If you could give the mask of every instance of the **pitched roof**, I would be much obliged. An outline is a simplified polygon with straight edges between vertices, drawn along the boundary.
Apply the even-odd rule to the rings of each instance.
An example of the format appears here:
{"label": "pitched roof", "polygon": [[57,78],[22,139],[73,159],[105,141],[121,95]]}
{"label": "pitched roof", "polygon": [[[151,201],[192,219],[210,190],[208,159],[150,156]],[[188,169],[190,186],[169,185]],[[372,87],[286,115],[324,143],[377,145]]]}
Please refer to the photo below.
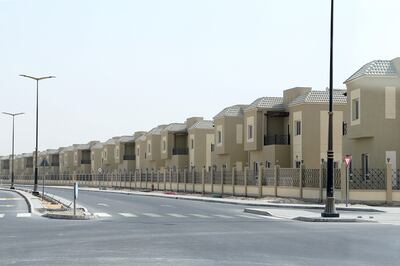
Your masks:
{"label": "pitched roof", "polygon": [[[310,91],[295,98],[289,105],[290,106],[306,103],[328,103],[329,101],[329,91],[327,90],[325,91]],[[346,104],[347,102],[347,97],[343,95],[346,91],[347,90],[333,90],[333,103],[338,104]]]}
{"label": "pitched roof", "polygon": [[228,107],[225,108],[215,116],[214,115],[214,119],[222,117],[238,117],[243,116],[243,113],[244,109],[249,105],[237,104],[239,105],[235,105]]}
{"label": "pitched roof", "polygon": [[192,129],[213,129],[214,127],[213,121],[205,120],[201,121],[199,121],[194,124],[189,130]]}
{"label": "pitched roof", "polygon": [[162,131],[166,131],[174,133],[175,132],[183,132],[187,131],[187,125],[184,123],[172,123],[170,124],[163,129]]}
{"label": "pitched roof", "polygon": [[159,125],[148,132],[147,135],[160,135],[162,130],[167,126],[165,125]]}
{"label": "pitched roof", "polygon": [[398,74],[392,60],[375,60],[368,63],[363,66],[356,72],[345,81],[344,83],[346,83],[355,79],[359,78],[363,76],[382,77],[394,77],[398,76]]}
{"label": "pitched roof", "polygon": [[262,97],[257,99],[246,108],[246,110],[252,109],[255,108],[259,108],[278,109],[283,109],[284,107],[283,101],[283,97]]}
{"label": "pitched roof", "polygon": [[103,145],[104,147],[103,143],[99,143],[101,142],[97,143],[90,148],[93,149],[103,149]]}

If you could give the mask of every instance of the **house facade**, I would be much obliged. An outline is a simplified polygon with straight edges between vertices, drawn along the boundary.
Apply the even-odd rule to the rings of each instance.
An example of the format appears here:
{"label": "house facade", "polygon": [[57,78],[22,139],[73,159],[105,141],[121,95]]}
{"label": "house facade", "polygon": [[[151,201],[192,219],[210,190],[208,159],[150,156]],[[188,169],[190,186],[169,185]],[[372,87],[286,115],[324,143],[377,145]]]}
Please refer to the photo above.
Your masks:
{"label": "house facade", "polygon": [[362,169],[364,173],[368,173],[371,168],[385,168],[388,161],[392,164],[393,169],[398,169],[400,165],[400,121],[399,117],[400,111],[400,58],[396,58],[392,60],[375,60],[364,65],[344,82],[347,88],[347,99],[348,103],[345,114],[344,148],[344,155],[352,155],[352,167],[358,169]]}
{"label": "house facade", "polygon": [[0,176],[4,176],[4,177],[9,175],[11,170],[11,166],[10,157],[8,156],[4,156],[0,157]]}
{"label": "house facade", "polygon": [[134,171],[136,168],[136,140],[147,132],[140,131],[139,132],[135,132],[133,136],[123,136],[118,139],[115,146],[115,159],[117,166],[117,170],[122,171]]}
{"label": "house facade", "polygon": [[138,138],[136,150],[140,160],[136,160],[136,169],[144,171],[155,171],[164,168],[165,164],[165,159],[161,159],[161,131],[168,125],[159,125],[151,130],[147,133]]}
{"label": "house facade", "polygon": [[224,109],[214,117],[215,135],[215,144],[213,165],[219,169],[222,168],[230,168],[235,167],[238,169],[242,169],[248,163],[248,152],[244,150],[244,143],[243,139],[244,131],[244,109],[249,106],[245,105],[234,105]]}
{"label": "house facade", "polygon": [[213,153],[215,146],[215,131],[213,121],[207,120],[203,120],[195,123],[190,127],[188,129],[188,133],[189,165],[190,168],[200,169],[204,168],[208,171],[210,171],[213,164]]}

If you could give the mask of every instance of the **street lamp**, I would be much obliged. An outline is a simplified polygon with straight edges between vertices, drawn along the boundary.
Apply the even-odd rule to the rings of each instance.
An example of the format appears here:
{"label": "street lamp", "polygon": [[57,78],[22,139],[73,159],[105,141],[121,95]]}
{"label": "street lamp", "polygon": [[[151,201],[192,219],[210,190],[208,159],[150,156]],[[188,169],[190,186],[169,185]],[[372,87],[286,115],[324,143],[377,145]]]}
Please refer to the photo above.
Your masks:
{"label": "street lamp", "polygon": [[39,85],[39,81],[41,80],[55,78],[55,76],[35,77],[21,74],[20,76],[23,77],[35,80],[36,82],[36,108],[36,138],[35,157],[35,161],[34,180],[34,188],[32,194],[37,196],[39,195],[38,188],[38,99]]}
{"label": "street lamp", "polygon": [[333,39],[334,5],[334,0],[331,0],[331,10],[330,33],[330,60],[329,93],[329,107],[328,136],[328,140],[327,163],[327,190],[325,208],[324,212],[320,213],[322,217],[339,217],[339,213],[336,212],[335,204],[334,191],[334,166],[333,135]]}
{"label": "street lamp", "polygon": [[11,184],[10,189],[15,189],[14,186],[14,138],[14,131],[15,133],[14,126],[15,122],[14,124],[15,116],[16,116],[24,114],[25,113],[13,113],[1,112],[6,115],[12,116],[12,147],[11,164]]}

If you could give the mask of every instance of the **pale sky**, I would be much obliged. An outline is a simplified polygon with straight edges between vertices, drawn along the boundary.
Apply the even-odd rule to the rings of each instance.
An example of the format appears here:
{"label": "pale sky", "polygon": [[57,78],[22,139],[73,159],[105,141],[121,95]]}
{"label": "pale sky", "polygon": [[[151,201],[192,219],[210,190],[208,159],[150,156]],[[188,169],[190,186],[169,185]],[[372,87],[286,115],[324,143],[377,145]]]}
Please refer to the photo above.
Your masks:
{"label": "pale sky", "polygon": [[[191,116],[202,116],[208,120],[225,107],[239,103],[247,104],[262,96],[282,96],[282,90],[297,86],[309,86],[321,91],[328,86],[330,0],[180,0],[125,0],[104,1],[94,0],[0,0],[0,112],[27,112],[16,120],[16,153],[33,152],[35,145],[35,82],[18,76],[22,74],[43,76],[56,75],[56,79],[43,81],[40,85],[40,129],[39,146],[41,150],[96,140],[103,141],[113,136],[128,135],[140,130],[148,131],[156,125],[182,121]],[[344,88],[343,81],[367,62],[377,59],[392,59],[400,55],[400,36],[398,32],[400,0],[335,0],[335,37],[334,84],[336,88]],[[11,118],[0,114],[0,155],[11,154]]]}

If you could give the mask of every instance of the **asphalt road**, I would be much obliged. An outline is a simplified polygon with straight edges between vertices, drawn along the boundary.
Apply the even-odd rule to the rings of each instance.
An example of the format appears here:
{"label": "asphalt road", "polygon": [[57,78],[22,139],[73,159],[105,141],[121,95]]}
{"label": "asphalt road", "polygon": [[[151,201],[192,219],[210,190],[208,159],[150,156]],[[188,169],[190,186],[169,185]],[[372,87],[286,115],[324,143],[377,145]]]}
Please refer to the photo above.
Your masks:
{"label": "asphalt road", "polygon": [[[82,221],[52,220],[40,217],[16,218],[0,218],[0,265],[397,265],[400,258],[400,226],[370,224],[308,223],[262,217],[243,213],[243,206],[120,194],[101,192],[90,192],[80,191],[78,202],[99,216],[96,220]],[[72,190],[48,188],[47,191],[68,199],[72,198]],[[8,194],[3,197],[18,197]]]}

